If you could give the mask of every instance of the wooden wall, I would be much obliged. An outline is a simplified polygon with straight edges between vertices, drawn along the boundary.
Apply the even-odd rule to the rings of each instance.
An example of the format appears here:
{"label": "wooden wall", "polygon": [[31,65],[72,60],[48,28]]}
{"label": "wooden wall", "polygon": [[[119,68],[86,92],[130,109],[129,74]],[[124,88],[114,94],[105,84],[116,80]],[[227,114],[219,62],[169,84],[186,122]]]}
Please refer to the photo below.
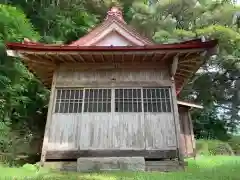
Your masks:
{"label": "wooden wall", "polygon": [[[166,150],[177,149],[175,122],[173,113],[113,113],[92,113],[70,114],[61,114],[53,113],[51,120],[50,130],[48,138],[48,150],[79,150],[116,149],[133,150],[148,149],[152,150],[159,149]],[[158,70],[149,70],[133,71],[129,70],[125,71],[121,70],[113,70],[83,71],[77,70],[79,69],[61,67],[56,74],[56,88],[67,87],[134,87],[140,87],[147,86],[156,87],[171,86],[172,84],[167,68]]]}
{"label": "wooden wall", "polygon": [[105,69],[94,71],[89,70],[87,71],[78,70],[80,69],[68,68],[66,69],[61,67],[57,73],[56,83],[56,87],[120,87],[130,87],[153,86],[171,86],[171,82],[169,74],[167,69],[149,70],[115,70]]}

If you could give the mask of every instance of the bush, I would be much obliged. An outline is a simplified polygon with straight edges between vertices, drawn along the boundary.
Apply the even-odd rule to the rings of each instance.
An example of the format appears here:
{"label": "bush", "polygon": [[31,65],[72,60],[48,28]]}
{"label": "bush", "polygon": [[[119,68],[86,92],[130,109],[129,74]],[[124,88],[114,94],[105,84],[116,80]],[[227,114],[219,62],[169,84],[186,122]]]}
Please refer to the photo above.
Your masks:
{"label": "bush", "polygon": [[233,150],[236,155],[240,155],[240,136],[234,136],[229,140],[228,141],[229,145],[231,146]]}
{"label": "bush", "polygon": [[234,155],[234,152],[230,145],[226,142],[224,142],[217,140],[197,140],[196,145],[197,154],[206,155]]}

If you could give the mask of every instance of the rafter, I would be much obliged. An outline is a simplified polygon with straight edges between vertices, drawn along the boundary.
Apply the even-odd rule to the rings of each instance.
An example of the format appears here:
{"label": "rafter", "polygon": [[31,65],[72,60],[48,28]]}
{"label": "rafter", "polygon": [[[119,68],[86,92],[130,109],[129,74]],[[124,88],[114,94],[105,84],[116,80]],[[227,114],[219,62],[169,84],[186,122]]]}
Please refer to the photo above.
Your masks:
{"label": "rafter", "polygon": [[84,59],[81,55],[82,54],[78,54],[77,58],[78,56],[82,62],[86,63]]}
{"label": "rafter", "polygon": [[185,75],[187,74],[183,74],[178,72],[174,75],[176,76],[180,76],[185,78],[189,76]]}
{"label": "rafter", "polygon": [[53,57],[51,56],[53,55],[45,54],[45,58],[46,56],[51,62],[55,63],[55,61]]}
{"label": "rafter", "polygon": [[196,57],[191,59],[181,60],[180,59],[179,64],[191,63],[195,62],[193,63],[199,64],[197,63],[201,63],[203,62],[198,60],[200,59]]}
{"label": "rafter", "polygon": [[143,63],[145,61],[148,56],[148,53],[146,53],[143,58],[142,61]]}
{"label": "rafter", "polygon": [[101,54],[102,63],[103,62],[105,62],[105,59],[103,54]]}
{"label": "rafter", "polygon": [[192,68],[196,67],[196,64],[179,64],[179,66],[177,67],[182,68],[180,67]]}
{"label": "rafter", "polygon": [[125,58],[124,52],[121,56],[121,62],[124,62],[124,56]]}
{"label": "rafter", "polygon": [[66,55],[67,58],[72,62],[78,62],[75,60],[76,59],[71,56],[73,55]]}
{"label": "rafter", "polygon": [[47,62],[43,61],[45,60],[42,61],[38,60],[33,57],[30,58],[30,57],[23,55],[24,61],[28,62],[26,63],[33,62],[39,64],[37,65],[42,65],[51,66],[55,67],[55,64]]}
{"label": "rafter", "polygon": [[135,56],[135,54],[133,54],[132,57],[132,62],[134,62]]}
{"label": "rafter", "polygon": [[156,62],[155,58],[157,54],[158,53],[153,53],[151,60],[152,61]]}
{"label": "rafter", "polygon": [[185,69],[179,69],[178,72],[180,71],[181,73],[181,71],[185,72],[192,73],[193,71]]}
{"label": "rafter", "polygon": [[95,62],[95,60],[92,54],[91,55],[92,62]]}

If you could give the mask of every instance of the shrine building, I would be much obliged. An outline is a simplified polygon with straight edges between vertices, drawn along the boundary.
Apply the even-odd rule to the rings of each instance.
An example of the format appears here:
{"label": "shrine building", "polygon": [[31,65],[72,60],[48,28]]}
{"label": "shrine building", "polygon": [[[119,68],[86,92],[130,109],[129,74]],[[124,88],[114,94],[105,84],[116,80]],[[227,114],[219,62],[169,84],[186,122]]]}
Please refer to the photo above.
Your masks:
{"label": "shrine building", "polygon": [[195,144],[192,121],[189,112],[191,108],[204,108],[201,106],[177,100],[177,96],[188,81],[205,62],[208,58],[216,53],[217,40],[210,40],[196,39],[174,44],[156,44],[147,38],[143,37],[127,24],[123,18],[121,10],[113,6],[108,12],[105,19],[102,23],[91,30],[88,34],[69,44],[56,45],[39,43],[26,40],[20,43],[12,42],[6,43],[8,56],[20,58],[28,68],[32,72],[40,79],[43,84],[51,90],[45,132],[42,149],[41,161],[44,166],[54,162],[60,169],[84,171],[105,170],[146,170],[150,171],[159,170],[170,170],[176,168],[183,167],[183,161],[184,157],[195,155]]}

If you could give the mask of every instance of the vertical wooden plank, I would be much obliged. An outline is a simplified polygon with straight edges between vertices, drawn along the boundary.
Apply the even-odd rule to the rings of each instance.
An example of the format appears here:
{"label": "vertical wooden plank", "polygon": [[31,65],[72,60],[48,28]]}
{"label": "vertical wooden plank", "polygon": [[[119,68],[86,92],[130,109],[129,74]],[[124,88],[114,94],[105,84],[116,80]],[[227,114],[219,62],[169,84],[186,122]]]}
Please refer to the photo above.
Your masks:
{"label": "vertical wooden plank", "polygon": [[145,123],[146,143],[146,149],[149,150],[157,150],[161,149],[165,150],[172,149],[176,149],[176,134],[173,130],[175,127],[174,121],[172,113],[145,113]]}
{"label": "vertical wooden plank", "polygon": [[55,100],[54,102],[56,91],[55,87],[56,85],[57,70],[55,70],[55,72],[53,74],[52,84],[51,89],[49,101],[48,111],[47,115],[47,119],[46,123],[44,136],[42,148],[41,159],[41,164],[43,167],[45,160],[46,152],[48,148],[48,141],[50,140],[48,140],[50,132],[51,123],[52,119],[52,115],[54,110],[54,106]]}
{"label": "vertical wooden plank", "polygon": [[79,116],[82,116],[78,114],[68,114],[54,113],[52,116],[52,122],[50,127],[51,131],[49,138],[50,141],[48,142],[49,148],[47,149],[56,150],[77,150],[77,144],[76,146],[77,139],[76,135],[78,130],[77,127]]}
{"label": "vertical wooden plank", "polygon": [[190,132],[189,122],[187,109],[185,109],[183,113],[183,120],[184,132],[186,147],[186,155],[187,155],[191,154],[193,150],[192,145],[191,133]]}
{"label": "vertical wooden plank", "polygon": [[187,147],[186,141],[186,137],[184,123],[184,109],[180,109],[179,112],[180,128],[180,143],[181,141],[180,146],[181,149],[179,149],[183,152],[181,153],[185,155],[187,154],[187,152],[186,145]]}
{"label": "vertical wooden plank", "polygon": [[188,117],[190,130],[192,139],[192,145],[194,157],[196,156],[196,143],[194,135],[193,126],[192,118],[191,117],[190,111],[188,111]]}
{"label": "vertical wooden plank", "polygon": [[179,113],[177,103],[177,97],[175,83],[174,78],[172,78],[172,84],[171,89],[172,93],[171,91],[172,97],[171,95],[172,99],[172,108],[174,117],[175,131],[176,135],[176,139],[178,151],[178,156],[180,161],[184,161],[182,151],[181,153],[180,147],[181,149],[180,145],[181,141],[180,143],[180,128]]}

